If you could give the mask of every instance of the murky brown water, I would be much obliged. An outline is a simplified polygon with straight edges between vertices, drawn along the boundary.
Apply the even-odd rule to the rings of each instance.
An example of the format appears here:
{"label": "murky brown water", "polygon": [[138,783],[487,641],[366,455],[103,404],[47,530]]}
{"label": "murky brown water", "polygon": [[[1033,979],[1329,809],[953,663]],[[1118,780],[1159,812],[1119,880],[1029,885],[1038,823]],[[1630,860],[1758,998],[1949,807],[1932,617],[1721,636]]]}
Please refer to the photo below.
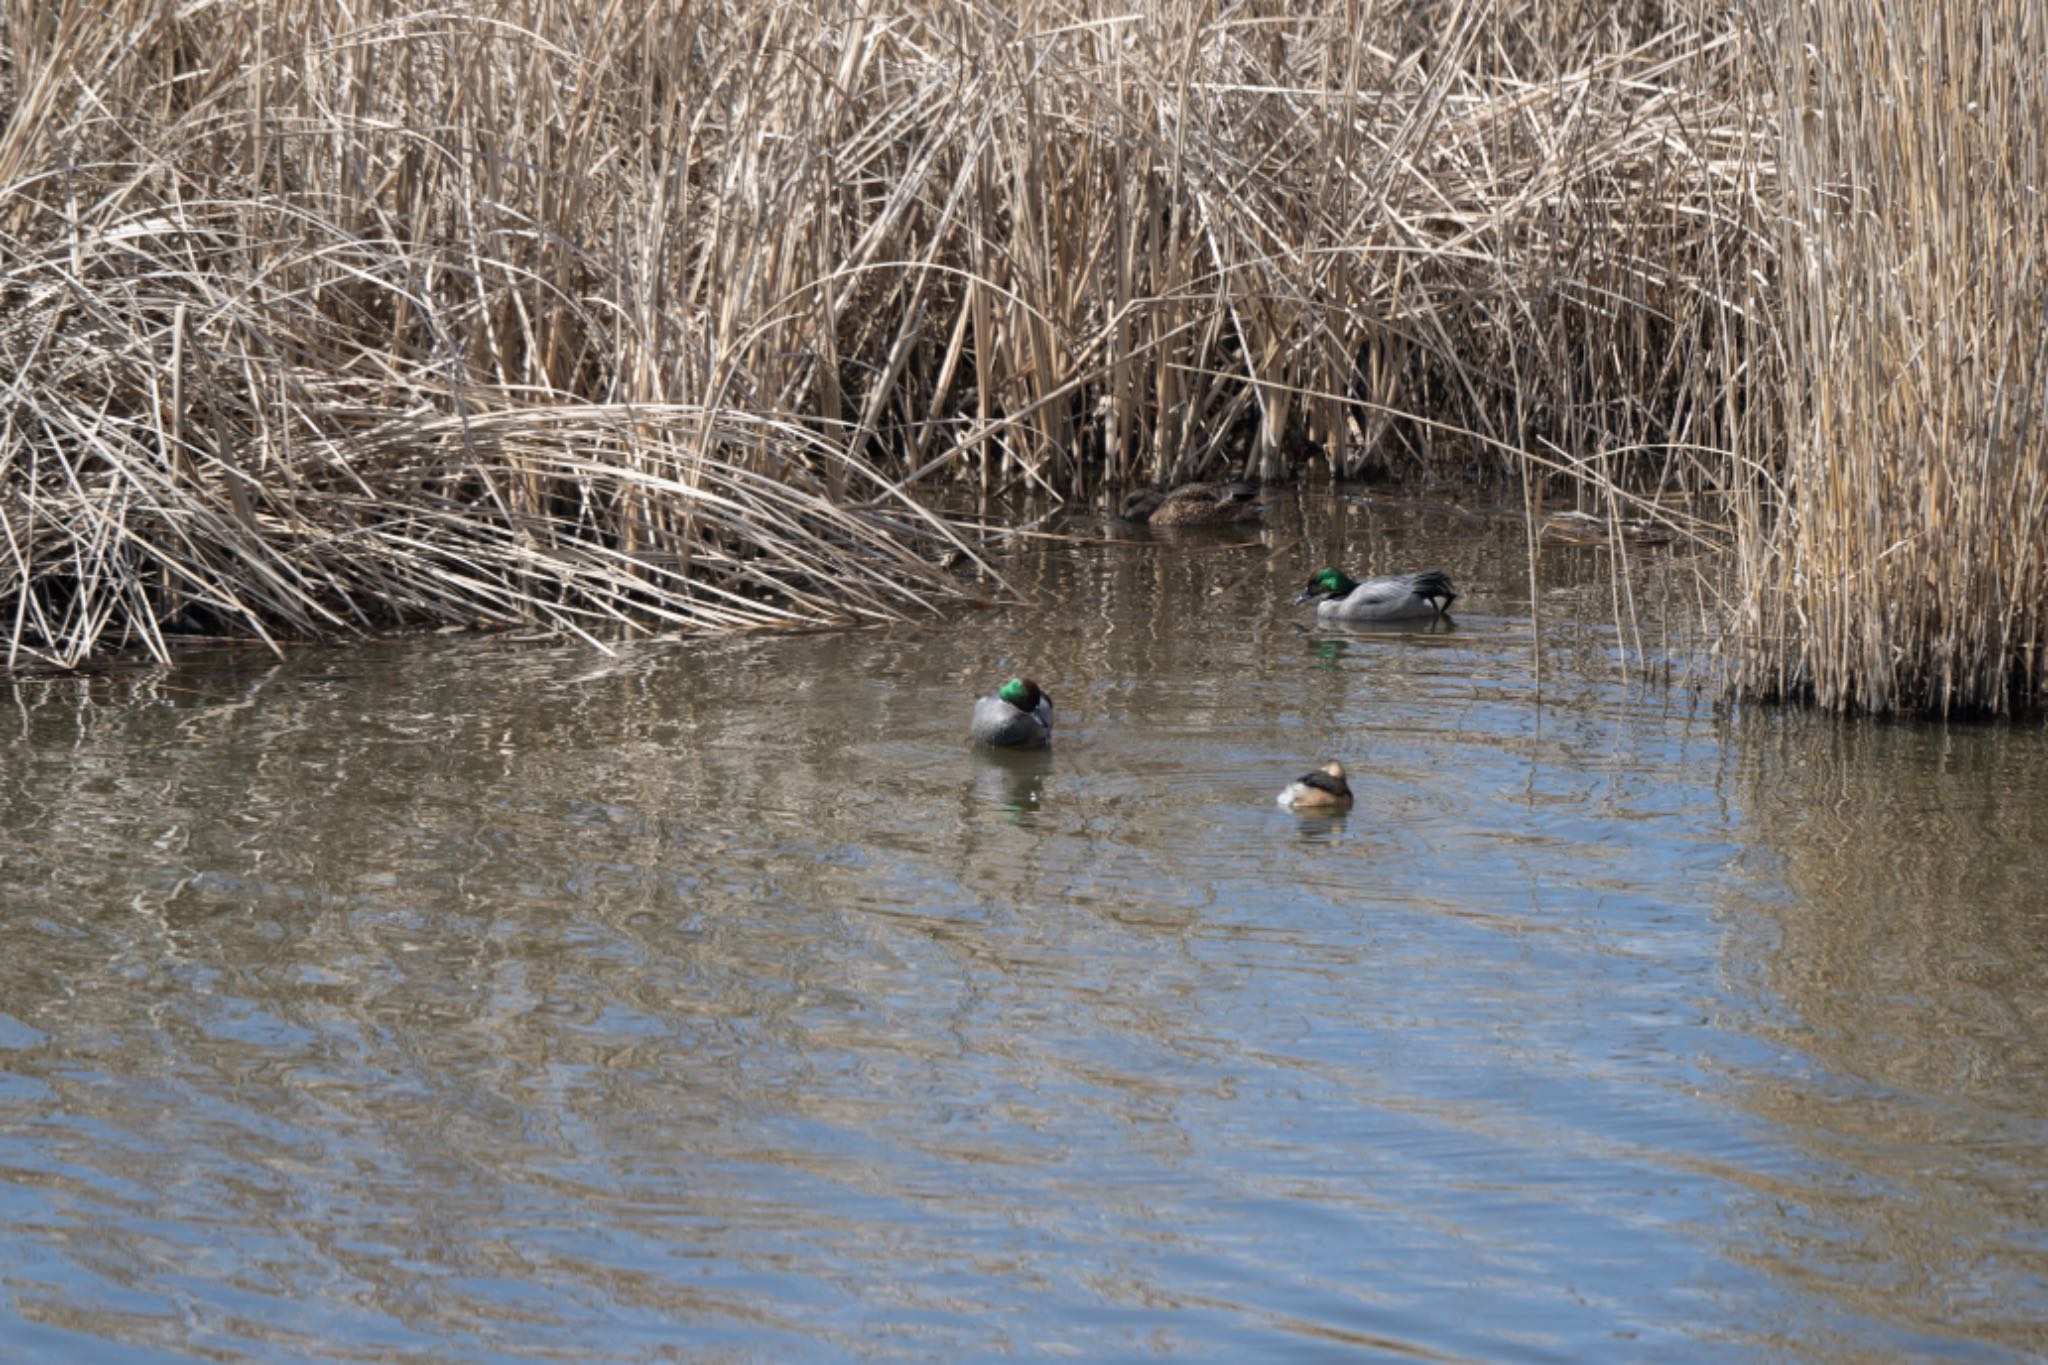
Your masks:
{"label": "murky brown water", "polygon": [[[1229,532],[1127,548],[1081,547],[1015,566],[1042,602],[937,628],[589,650],[462,638],[199,662],[167,678],[17,684],[0,788],[0,1358],[448,1359],[1072,1355],[1322,1359],[1349,1348],[1445,1359],[2004,1357],[2048,1350],[2048,754],[2040,728],[1844,724],[1795,715],[1716,716],[1616,675],[1612,600],[1595,551],[1547,556],[1539,692],[1519,535],[1459,521],[1282,504],[1260,548]],[[1452,631],[1321,630],[1284,600],[1323,561],[1374,571],[1443,566],[1468,593]],[[1003,760],[964,744],[971,697],[1023,667],[1056,697],[1057,748]],[[1305,822],[1273,806],[1277,787],[1327,755],[1344,759],[1362,799],[1347,819]],[[1662,603],[1636,608],[1651,643]]]}

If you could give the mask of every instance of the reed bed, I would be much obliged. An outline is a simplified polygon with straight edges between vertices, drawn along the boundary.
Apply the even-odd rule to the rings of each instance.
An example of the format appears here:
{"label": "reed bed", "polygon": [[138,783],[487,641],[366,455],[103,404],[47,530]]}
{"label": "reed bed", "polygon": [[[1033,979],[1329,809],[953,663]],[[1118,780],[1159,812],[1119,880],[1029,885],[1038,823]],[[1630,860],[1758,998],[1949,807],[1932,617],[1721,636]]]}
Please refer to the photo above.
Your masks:
{"label": "reed bed", "polygon": [[1886,713],[1907,710],[2007,713],[2041,707],[2048,608],[2048,74],[2048,12],[2030,0],[1996,0],[1983,4],[1785,6],[1759,34],[1764,70],[1773,74],[1783,161],[1775,328],[1782,353],[1782,448],[1768,445],[1748,478],[1735,565],[1740,578],[1728,646],[1731,685],[1744,695],[1810,697],[1830,707]]}
{"label": "reed bed", "polygon": [[[2017,143],[1967,142],[2010,191],[1883,239],[1860,218],[1899,219],[1987,171],[1873,171],[1906,132],[1950,147],[1946,108],[1891,114],[1916,48],[1973,23],[1958,3],[1893,15],[1897,89],[1857,84],[1872,43],[1842,0],[1794,7],[1497,3],[1151,5],[607,4],[599,0],[174,6],[7,2],[0,10],[0,352],[9,376],[0,440],[9,659],[72,665],[121,644],[167,653],[176,632],[331,636],[410,622],[533,623],[582,634],[889,618],[979,591],[969,530],[925,509],[959,493],[1099,501],[1104,491],[1224,472],[1507,481],[1527,502],[1731,544],[1713,571],[1733,690],[1877,707],[1925,705],[1928,651],[1966,629],[1949,594],[1882,639],[1812,594],[1879,581],[1840,556],[1884,555],[1882,575],[1928,572],[1943,536],[1896,560],[1918,500],[1847,548],[1805,503],[1869,481],[1822,476],[1854,411],[1875,466],[1972,447],[2040,475],[2042,372],[2022,311],[1976,312],[2035,281],[2039,143],[2020,136],[2040,82],[1974,75]],[[2038,523],[1991,499],[1972,512],[1969,573],[1997,579],[1968,602],[2002,625],[2041,559]],[[2032,626],[2007,643],[1953,651],[1941,704],[2007,707],[2039,699]],[[1870,405],[1912,364],[1950,412],[1925,442]],[[1863,369],[1841,368],[1845,282],[1900,291],[1862,322]],[[1885,273],[1966,238],[1997,255],[1972,269],[1943,259],[1909,289]],[[1968,355],[1974,398],[1942,392],[1938,366]],[[1875,648],[1892,662],[1886,689],[1837,685],[1868,673]],[[1969,322],[1970,330],[1928,352],[1919,330]]]}

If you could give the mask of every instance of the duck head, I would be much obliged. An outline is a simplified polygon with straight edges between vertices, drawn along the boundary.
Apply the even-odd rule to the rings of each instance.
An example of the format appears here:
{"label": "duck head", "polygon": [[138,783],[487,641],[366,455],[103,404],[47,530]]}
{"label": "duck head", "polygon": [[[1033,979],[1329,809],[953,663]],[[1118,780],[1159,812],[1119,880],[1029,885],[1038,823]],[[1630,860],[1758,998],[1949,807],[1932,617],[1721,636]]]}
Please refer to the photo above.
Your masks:
{"label": "duck head", "polygon": [[1291,601],[1296,605],[1315,600],[1347,597],[1357,584],[1341,570],[1334,568],[1326,568],[1311,576],[1305,589]]}
{"label": "duck head", "polygon": [[1035,712],[1042,702],[1050,711],[1050,699],[1034,681],[1027,677],[1013,677],[1000,688],[997,694],[1002,701],[1027,714]]}

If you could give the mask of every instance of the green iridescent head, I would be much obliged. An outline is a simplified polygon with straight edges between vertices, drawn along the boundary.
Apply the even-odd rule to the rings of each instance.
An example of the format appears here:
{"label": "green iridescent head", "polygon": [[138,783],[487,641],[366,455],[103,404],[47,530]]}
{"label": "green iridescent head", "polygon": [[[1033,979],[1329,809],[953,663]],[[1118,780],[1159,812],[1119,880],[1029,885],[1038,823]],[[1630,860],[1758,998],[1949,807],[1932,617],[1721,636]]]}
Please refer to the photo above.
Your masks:
{"label": "green iridescent head", "polygon": [[1342,598],[1348,596],[1357,585],[1352,579],[1341,570],[1334,568],[1325,568],[1312,575],[1302,593],[1294,599],[1295,603],[1324,598]]}
{"label": "green iridescent head", "polygon": [[1036,683],[1027,677],[1013,677],[1004,684],[997,694],[1001,699],[1021,711],[1029,713],[1036,709],[1044,694]]}

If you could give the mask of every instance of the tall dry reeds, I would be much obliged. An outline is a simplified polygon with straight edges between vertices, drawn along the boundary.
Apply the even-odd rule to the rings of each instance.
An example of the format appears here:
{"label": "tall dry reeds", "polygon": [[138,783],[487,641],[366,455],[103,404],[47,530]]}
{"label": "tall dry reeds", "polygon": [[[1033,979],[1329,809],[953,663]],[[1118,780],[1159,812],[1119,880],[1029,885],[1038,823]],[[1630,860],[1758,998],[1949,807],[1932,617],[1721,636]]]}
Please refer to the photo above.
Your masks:
{"label": "tall dry reeds", "polygon": [[0,190],[6,554],[0,565],[10,658],[73,663],[114,642],[165,650],[168,630],[323,633],[407,620],[540,621],[573,631],[647,620],[713,625],[899,611],[947,592],[945,530],[911,500],[940,480],[1066,494],[1241,465],[1276,474],[1318,448],[1340,474],[1376,465],[1505,467],[1524,449],[1620,474],[1618,450],[1723,443],[1744,412],[1701,367],[1726,351],[1739,304],[1694,277],[1704,261],[1746,290],[1748,238],[1705,203],[1747,146],[1721,32],[1653,14],[1622,25],[1606,6],[1424,4],[1304,16],[1285,7],[824,5],[616,6],[557,0],[418,6],[25,4],[5,9]]}
{"label": "tall dry reeds", "polygon": [[1783,352],[1783,441],[1765,446],[1735,562],[1741,577],[1730,659],[1733,685],[1751,696],[1809,696],[1831,708],[2011,711],[2043,703],[2048,622],[2048,12],[2035,0],[1864,5],[1842,2],[1774,8],[1760,32],[1761,69],[1772,74],[1783,163],[1775,324]]}
{"label": "tall dry reeds", "polygon": [[749,65],[800,58],[746,27],[669,18],[651,29],[587,6],[332,7],[311,3],[254,6],[14,5],[5,12],[5,130],[0,146],[0,340],[8,380],[0,429],[0,604],[8,624],[6,663],[76,664],[111,646],[142,644],[161,657],[177,631],[306,637],[410,623],[538,624],[591,637],[623,627],[772,625],[896,616],[960,594],[960,580],[939,566],[962,551],[949,529],[865,460],[842,415],[819,414],[806,391],[830,345],[812,334],[790,282],[831,276],[836,235],[809,237],[792,207],[813,189],[784,182],[747,148],[782,148]]}
{"label": "tall dry reeds", "polygon": [[[1737,687],[1881,705],[1914,695],[1824,684],[1806,640],[1867,671],[1871,640],[1802,596],[1834,552],[1807,499],[1829,496],[1806,462],[1889,389],[1841,368],[1845,281],[1895,292],[1862,333],[1870,375],[1970,361],[1975,392],[1936,427],[2008,462],[2039,451],[2040,365],[2016,350],[2028,318],[1972,306],[2029,281],[2024,153],[1957,143],[1931,87],[1885,92],[1927,107],[1855,123],[1846,73],[1871,56],[1827,0],[1800,8],[1428,0],[1386,4],[933,5],[930,0],[627,6],[569,0],[231,6],[9,1],[0,12],[0,351],[9,377],[0,429],[0,596],[12,658],[65,662],[181,629],[331,634],[399,621],[539,621],[578,632],[668,621],[701,627],[898,614],[959,591],[947,524],[922,508],[947,487],[1063,496],[1226,471],[1512,477],[1598,512],[1734,525]],[[1865,249],[1860,221],[1952,189],[1935,165],[1880,183],[1861,163],[1908,134],[2006,165],[1998,197]],[[1983,563],[2039,565],[2004,509],[1987,501],[1967,546]],[[2040,90],[1973,75],[2015,139]],[[1973,236],[1974,268],[1944,258],[1909,288],[1885,273]],[[1840,550],[1899,560],[1896,526]],[[1968,26],[1938,2],[1893,24]],[[1953,330],[1937,349],[1917,338],[1939,303]],[[2020,580],[1975,598],[1998,621]],[[1927,620],[1948,631],[1957,599],[1943,592]],[[2020,658],[2020,639],[1969,656]]]}

